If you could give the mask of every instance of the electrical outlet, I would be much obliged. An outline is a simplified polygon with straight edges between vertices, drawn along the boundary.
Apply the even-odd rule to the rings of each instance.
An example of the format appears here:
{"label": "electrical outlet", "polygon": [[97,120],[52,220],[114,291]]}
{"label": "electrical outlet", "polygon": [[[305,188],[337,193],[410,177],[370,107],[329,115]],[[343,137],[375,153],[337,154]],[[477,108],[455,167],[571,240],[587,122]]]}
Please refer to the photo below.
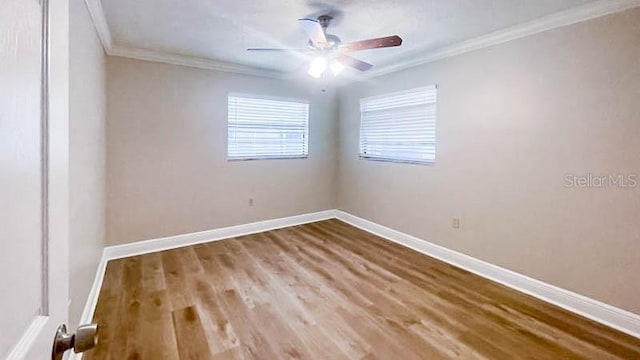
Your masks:
{"label": "electrical outlet", "polygon": [[254,204],[254,200],[253,198],[249,198],[248,203],[249,206],[253,206]]}
{"label": "electrical outlet", "polygon": [[456,229],[460,229],[461,224],[460,223],[460,218],[453,218],[452,221],[452,228]]}

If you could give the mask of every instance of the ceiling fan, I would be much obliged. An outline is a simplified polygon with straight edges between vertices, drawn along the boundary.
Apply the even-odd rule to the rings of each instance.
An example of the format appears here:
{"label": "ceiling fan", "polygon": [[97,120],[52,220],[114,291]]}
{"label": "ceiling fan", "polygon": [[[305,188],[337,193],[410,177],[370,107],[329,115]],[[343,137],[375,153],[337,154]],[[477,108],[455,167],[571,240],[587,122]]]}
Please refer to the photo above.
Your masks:
{"label": "ceiling fan", "polygon": [[373,65],[346,54],[347,53],[369,49],[381,48],[399,46],[402,44],[402,39],[397,35],[346,43],[342,43],[339,37],[335,35],[327,33],[327,29],[333,17],[326,15],[321,15],[316,20],[305,18],[299,20],[300,25],[309,38],[308,47],[299,49],[269,48],[250,48],[246,50],[254,52],[271,51],[313,52],[316,56],[309,65],[308,74],[316,78],[321,77],[329,66],[335,77],[347,66],[354,68],[360,71],[366,71],[371,69]]}

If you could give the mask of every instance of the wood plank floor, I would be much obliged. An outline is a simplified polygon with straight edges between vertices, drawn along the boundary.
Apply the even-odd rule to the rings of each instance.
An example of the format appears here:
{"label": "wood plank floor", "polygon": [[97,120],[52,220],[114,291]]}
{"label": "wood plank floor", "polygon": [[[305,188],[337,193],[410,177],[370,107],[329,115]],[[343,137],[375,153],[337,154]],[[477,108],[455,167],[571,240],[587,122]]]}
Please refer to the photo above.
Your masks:
{"label": "wood plank floor", "polygon": [[101,327],[98,347],[87,353],[85,359],[450,359],[640,359],[640,340],[624,334],[357,229],[337,220],[320,222],[109,262],[94,319]]}

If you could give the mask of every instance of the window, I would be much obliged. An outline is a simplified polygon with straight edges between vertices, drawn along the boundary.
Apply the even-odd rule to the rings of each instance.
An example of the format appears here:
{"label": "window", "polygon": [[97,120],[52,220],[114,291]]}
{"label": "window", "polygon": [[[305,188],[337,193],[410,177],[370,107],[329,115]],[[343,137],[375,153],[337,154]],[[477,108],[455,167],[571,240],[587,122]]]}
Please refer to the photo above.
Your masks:
{"label": "window", "polygon": [[308,153],[308,125],[309,103],[256,98],[232,96],[228,96],[228,159],[234,160],[293,158],[307,157]]}
{"label": "window", "polygon": [[360,157],[368,159],[390,161],[421,163],[434,163],[436,156],[436,109],[437,89],[435,85],[411,90],[363,99],[360,102],[361,113],[360,136]]}

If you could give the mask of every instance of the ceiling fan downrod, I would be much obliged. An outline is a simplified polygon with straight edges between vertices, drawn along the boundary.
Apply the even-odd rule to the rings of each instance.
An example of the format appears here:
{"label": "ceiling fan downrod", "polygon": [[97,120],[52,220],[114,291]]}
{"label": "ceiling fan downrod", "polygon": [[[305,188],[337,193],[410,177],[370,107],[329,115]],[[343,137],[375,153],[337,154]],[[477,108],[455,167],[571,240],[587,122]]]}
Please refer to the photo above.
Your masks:
{"label": "ceiling fan downrod", "polygon": [[320,24],[322,28],[326,35],[326,30],[330,23],[333,18],[334,17],[332,17],[328,15],[322,15],[317,18],[318,23]]}

